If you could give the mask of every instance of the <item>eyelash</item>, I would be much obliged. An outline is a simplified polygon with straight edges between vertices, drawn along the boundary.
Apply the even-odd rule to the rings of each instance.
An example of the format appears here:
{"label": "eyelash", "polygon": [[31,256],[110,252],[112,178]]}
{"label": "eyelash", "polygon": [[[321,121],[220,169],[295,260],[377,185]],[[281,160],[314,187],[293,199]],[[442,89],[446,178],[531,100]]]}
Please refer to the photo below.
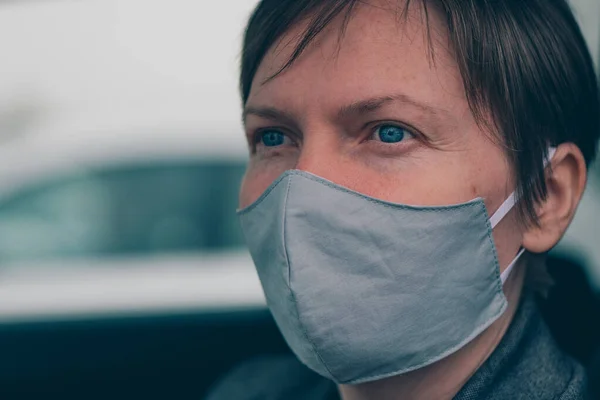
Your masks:
{"label": "eyelash", "polygon": [[[402,143],[385,143],[375,140],[370,139],[377,131],[379,129],[385,126],[393,126],[404,130],[414,139],[420,140],[423,137],[414,128],[410,128],[403,124],[397,122],[385,121],[376,121],[364,125],[363,129],[367,129],[370,126],[368,138],[363,141],[368,141],[379,142],[378,145],[390,148],[393,147],[400,146]],[[287,137],[296,145],[297,141],[294,137],[295,135],[290,134],[287,130],[279,127],[265,127],[267,128],[262,128],[255,131],[250,135],[252,152],[256,152],[257,145],[261,142],[263,133],[271,131],[275,131],[280,133]]]}
{"label": "eyelash", "polygon": [[262,134],[266,132],[272,131],[281,133],[288,138],[295,144],[297,144],[297,140],[293,137],[296,135],[291,134],[285,129],[278,127],[267,127],[256,130],[250,134],[250,141],[252,154],[256,153],[257,145],[261,142],[262,138]]}
{"label": "eyelash", "polygon": [[[407,133],[412,137],[410,138],[417,138],[421,136],[415,132],[417,131],[404,125],[397,122],[383,121],[378,121],[378,122],[367,124],[366,127],[370,125],[376,124],[370,128],[370,133],[369,138],[376,134],[379,129],[383,127],[388,126],[395,127],[401,129]],[[400,145],[400,143],[386,143],[385,146],[388,147],[395,145]],[[381,142],[376,140],[372,141]],[[366,140],[371,140],[370,138]]]}

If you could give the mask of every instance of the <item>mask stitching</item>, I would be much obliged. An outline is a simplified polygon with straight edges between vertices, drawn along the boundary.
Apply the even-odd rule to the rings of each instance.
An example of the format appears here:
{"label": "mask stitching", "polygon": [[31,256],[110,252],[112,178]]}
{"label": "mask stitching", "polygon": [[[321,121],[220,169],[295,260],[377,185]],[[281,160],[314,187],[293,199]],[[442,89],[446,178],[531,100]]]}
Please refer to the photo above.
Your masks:
{"label": "mask stitching", "polygon": [[274,181],[256,201],[247,207],[237,211],[238,215],[242,215],[249,212],[261,204],[270,194],[286,177],[290,176],[290,171],[286,171],[284,174]]}
{"label": "mask stitching", "polygon": [[496,292],[500,294],[504,297],[503,286],[501,278],[500,266],[496,248],[495,243],[493,239],[493,228],[491,225],[489,214],[484,206],[482,212],[487,228],[487,233],[488,241],[490,242],[494,259],[495,268]]}
{"label": "mask stitching", "polygon": [[443,212],[449,209],[453,210],[472,207],[479,207],[483,202],[482,198],[478,198],[465,203],[451,205],[433,206],[414,206],[396,203],[387,202],[382,200],[373,198],[338,185],[311,174],[308,174],[302,171],[292,170],[288,170],[280,177],[252,204],[244,209],[238,210],[238,215],[244,215],[260,205],[271,193],[280,182],[289,176],[296,175],[326,186],[334,190],[349,194],[355,197],[366,200],[376,205],[391,209],[416,210],[426,212]]}
{"label": "mask stitching", "polygon": [[286,198],[286,203],[284,207],[283,230],[283,238],[285,257],[287,268],[287,283],[291,298],[293,303],[295,307],[296,313],[302,333],[312,348],[315,354],[321,363],[333,379],[337,380],[321,356],[312,340],[308,335],[304,326],[300,319],[300,314],[297,301],[294,292],[291,287],[291,266],[288,253],[287,242],[285,239],[285,237],[287,230],[287,220],[286,216],[287,202],[291,185],[291,179],[287,183],[286,193],[285,200]]}
{"label": "mask stitching", "polygon": [[467,344],[480,334],[499,318],[505,312],[508,305],[503,292],[500,278],[499,265],[495,245],[491,234],[492,232],[487,211],[484,206],[482,211],[478,214],[479,217],[483,216],[488,226],[487,237],[492,247],[494,258],[495,268],[496,294],[501,294],[504,300],[502,306],[499,311],[475,329],[472,334],[450,349],[419,364],[415,365],[389,373],[358,379],[339,383],[346,384],[358,384],[410,372],[421,368],[443,359],[461,349]]}

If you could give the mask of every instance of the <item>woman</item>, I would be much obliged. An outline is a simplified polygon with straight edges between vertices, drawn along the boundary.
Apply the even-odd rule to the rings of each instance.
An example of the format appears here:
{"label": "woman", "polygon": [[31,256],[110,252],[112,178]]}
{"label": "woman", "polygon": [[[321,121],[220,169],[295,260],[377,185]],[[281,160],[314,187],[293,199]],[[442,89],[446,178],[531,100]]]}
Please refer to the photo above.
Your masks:
{"label": "woman", "polygon": [[558,243],[574,216],[586,184],[587,170],[594,158],[600,133],[598,88],[591,58],[569,7],[564,0],[438,1],[263,0],[254,12],[246,32],[242,60],[241,86],[250,159],[240,196],[240,220],[274,319],[299,361],[283,359],[262,360],[238,368],[213,391],[210,399],[585,399],[586,376],[585,369],[558,348],[540,315],[530,281],[543,282],[545,254]]}

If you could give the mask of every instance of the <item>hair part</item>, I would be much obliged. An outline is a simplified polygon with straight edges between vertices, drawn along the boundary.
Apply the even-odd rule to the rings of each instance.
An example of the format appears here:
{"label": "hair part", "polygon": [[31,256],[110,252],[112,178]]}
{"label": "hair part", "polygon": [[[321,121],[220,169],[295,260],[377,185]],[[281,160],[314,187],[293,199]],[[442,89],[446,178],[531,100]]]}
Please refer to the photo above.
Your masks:
{"label": "hair part", "polygon": [[[597,78],[591,56],[579,27],[566,0],[515,0],[493,1],[471,0],[402,0],[396,10],[399,16],[406,16],[411,3],[418,1],[422,8],[428,41],[433,51],[430,33],[429,6],[433,6],[445,23],[451,47],[461,74],[468,103],[479,126],[494,135],[503,146],[512,169],[519,201],[518,208],[522,222],[537,224],[536,206],[547,197],[544,162],[550,147],[571,141],[580,148],[588,166],[595,159],[600,132],[600,104]],[[246,30],[242,53],[240,87],[243,104],[248,100],[254,77],[267,52],[297,23],[307,20],[308,24],[288,61],[271,79],[291,66],[335,18],[343,18],[340,38],[354,13],[363,0],[262,0],[252,15]]]}

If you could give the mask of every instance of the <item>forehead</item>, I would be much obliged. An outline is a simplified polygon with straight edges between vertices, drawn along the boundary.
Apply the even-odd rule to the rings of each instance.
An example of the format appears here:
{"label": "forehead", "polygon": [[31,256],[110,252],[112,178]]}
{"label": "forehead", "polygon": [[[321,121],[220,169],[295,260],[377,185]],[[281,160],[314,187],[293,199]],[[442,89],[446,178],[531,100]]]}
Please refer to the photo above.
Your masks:
{"label": "forehead", "polygon": [[307,27],[306,23],[299,23],[284,34],[267,53],[254,77],[248,103],[276,102],[284,106],[292,106],[300,102],[336,103],[354,101],[359,97],[372,97],[385,96],[395,91],[401,94],[407,94],[425,103],[450,101],[464,98],[462,82],[458,68],[449,47],[445,25],[434,10],[429,9],[426,17],[420,1],[412,1],[404,14],[400,14],[404,9],[403,3],[391,5],[389,1],[359,2],[344,30],[344,12],[326,27],[295,62],[274,78],[269,79],[286,64]]}

